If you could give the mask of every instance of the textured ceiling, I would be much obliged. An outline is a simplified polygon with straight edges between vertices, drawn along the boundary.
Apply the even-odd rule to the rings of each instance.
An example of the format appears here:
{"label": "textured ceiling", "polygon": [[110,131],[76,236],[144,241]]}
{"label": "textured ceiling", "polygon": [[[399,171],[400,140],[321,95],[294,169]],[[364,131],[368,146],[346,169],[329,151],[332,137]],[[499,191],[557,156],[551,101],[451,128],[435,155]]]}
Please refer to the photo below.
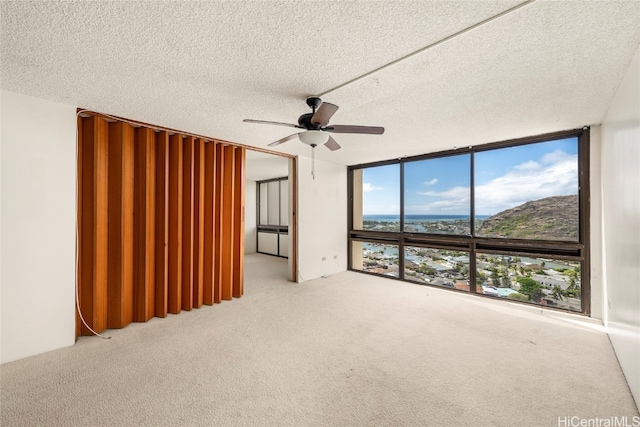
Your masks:
{"label": "textured ceiling", "polygon": [[[317,158],[349,165],[513,138],[601,123],[618,84],[640,42],[640,1],[474,1],[383,1],[156,1],[70,2],[26,1],[1,1],[1,84],[4,89],[137,120],[261,148],[297,130],[291,128],[243,123],[244,118],[296,123],[299,115],[310,112],[304,101],[308,95],[321,95],[324,100],[341,106],[330,123],[385,126],[383,136],[333,135],[343,148],[335,153],[319,146]],[[310,156],[310,148],[296,139],[274,148],[282,153]]]}

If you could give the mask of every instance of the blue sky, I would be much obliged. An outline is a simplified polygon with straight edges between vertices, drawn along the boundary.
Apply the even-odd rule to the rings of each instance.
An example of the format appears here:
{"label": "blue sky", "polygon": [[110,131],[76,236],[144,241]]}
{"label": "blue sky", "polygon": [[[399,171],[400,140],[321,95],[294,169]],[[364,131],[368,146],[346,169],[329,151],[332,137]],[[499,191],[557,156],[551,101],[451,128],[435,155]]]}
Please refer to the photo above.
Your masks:
{"label": "blue sky", "polygon": [[394,214],[399,215],[400,209],[400,168],[399,164],[389,165],[364,169],[363,172],[363,214]]}
{"label": "blue sky", "polygon": [[[577,138],[560,140],[476,153],[475,162],[476,211],[480,215],[491,215],[529,201],[556,195],[578,194]],[[469,167],[470,155],[460,155],[405,163],[405,213],[435,215],[448,214],[469,215],[470,186]],[[399,214],[400,199],[399,188],[400,166],[396,164],[372,168],[363,169],[363,214]]]}

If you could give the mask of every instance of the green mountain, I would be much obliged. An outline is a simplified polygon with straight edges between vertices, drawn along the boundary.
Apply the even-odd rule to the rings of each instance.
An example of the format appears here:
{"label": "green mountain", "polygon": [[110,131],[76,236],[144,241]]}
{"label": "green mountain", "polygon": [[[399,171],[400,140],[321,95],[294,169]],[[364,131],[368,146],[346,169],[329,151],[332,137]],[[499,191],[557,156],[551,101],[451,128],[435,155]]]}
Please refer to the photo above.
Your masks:
{"label": "green mountain", "polygon": [[529,239],[568,240],[578,240],[579,207],[577,194],[568,196],[556,196],[528,202],[510,209],[503,211],[484,220],[476,234],[482,237],[495,237]]}

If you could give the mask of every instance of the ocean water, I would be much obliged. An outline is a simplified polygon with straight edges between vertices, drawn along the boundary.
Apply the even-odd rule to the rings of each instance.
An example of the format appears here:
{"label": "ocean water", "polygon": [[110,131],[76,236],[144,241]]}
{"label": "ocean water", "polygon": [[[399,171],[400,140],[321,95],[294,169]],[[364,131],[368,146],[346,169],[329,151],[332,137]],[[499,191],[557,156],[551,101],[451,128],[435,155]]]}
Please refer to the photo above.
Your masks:
{"label": "ocean water", "polygon": [[[444,221],[463,220],[467,220],[471,217],[468,215],[444,215],[405,215],[405,222],[429,222]],[[377,221],[382,222],[400,222],[400,215],[387,215],[365,214],[363,216],[363,220]],[[489,217],[489,215],[476,215],[476,219],[485,219]]]}

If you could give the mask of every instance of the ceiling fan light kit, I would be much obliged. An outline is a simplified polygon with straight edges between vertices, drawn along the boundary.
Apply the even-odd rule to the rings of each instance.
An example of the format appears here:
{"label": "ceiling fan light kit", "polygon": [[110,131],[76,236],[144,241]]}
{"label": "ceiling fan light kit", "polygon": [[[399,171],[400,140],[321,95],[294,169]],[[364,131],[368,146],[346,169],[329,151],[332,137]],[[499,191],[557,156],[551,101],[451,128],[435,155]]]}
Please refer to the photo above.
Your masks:
{"label": "ceiling fan light kit", "polygon": [[298,134],[300,141],[304,143],[313,147],[318,145],[325,144],[329,138],[329,134],[325,132],[318,130],[309,130]]}

